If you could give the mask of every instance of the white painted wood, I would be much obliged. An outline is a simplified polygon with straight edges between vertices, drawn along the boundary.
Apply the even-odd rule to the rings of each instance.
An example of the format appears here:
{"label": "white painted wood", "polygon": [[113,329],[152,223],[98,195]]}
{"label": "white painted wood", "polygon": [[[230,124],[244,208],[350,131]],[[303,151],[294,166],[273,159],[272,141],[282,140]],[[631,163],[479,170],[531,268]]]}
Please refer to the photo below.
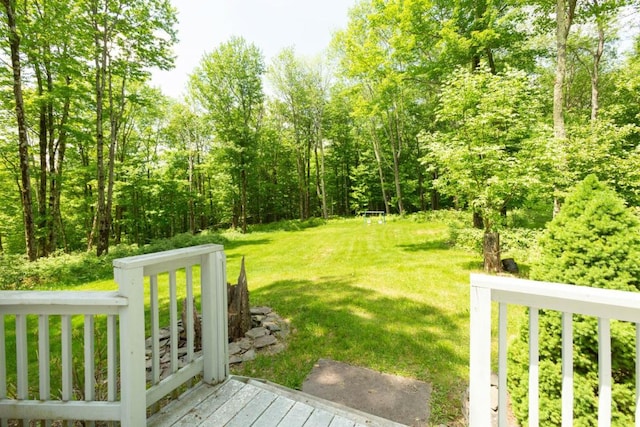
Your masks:
{"label": "white painted wood", "polygon": [[158,283],[158,278],[156,274],[150,275],[150,314],[151,332],[152,352],[151,356],[152,364],[152,384],[157,384],[160,380],[160,361],[159,324],[159,306]]}
{"label": "white painted wood", "polygon": [[228,400],[222,405],[205,420],[203,424],[221,426],[225,425],[261,391],[259,388],[249,384],[244,384],[244,387],[235,394],[232,399]]}
{"label": "white painted wood", "polygon": [[120,336],[121,403],[121,421],[124,426],[143,426],[146,422],[146,404],[144,404],[146,383],[145,372],[145,335],[143,267],[114,268],[114,278],[119,287],[119,293],[124,297],[128,298],[129,304],[121,310],[119,322]]}
{"label": "white painted wood", "polygon": [[201,266],[201,283],[202,339],[203,352],[205,359],[203,381],[212,384],[224,381],[228,375],[228,335],[227,330],[226,279],[224,257],[218,253],[202,255]]}
{"label": "white painted wood", "polygon": [[508,344],[507,327],[508,321],[507,304],[499,303],[499,330],[498,353],[498,391],[499,395],[498,404],[498,426],[503,427],[507,427],[507,377],[508,373],[507,364],[507,354]]}
{"label": "white painted wood", "polygon": [[[190,426],[202,424],[203,420],[207,418],[211,414],[215,412],[230,399],[236,399],[237,394],[244,388],[244,383],[234,380],[226,382],[209,398],[199,404],[192,410],[188,410],[187,413],[174,425],[181,426]],[[212,426],[216,424],[208,424]]]}
{"label": "white painted wood", "polygon": [[254,425],[262,427],[275,427],[279,426],[281,421],[295,403],[295,401],[286,397],[279,396],[257,419],[254,424]]}
{"label": "white painted wood", "polygon": [[[132,269],[154,265],[164,266],[166,267],[158,272],[167,271],[174,268],[165,268],[173,261],[178,261],[182,263],[192,257],[198,261],[197,257],[210,252],[223,251],[223,246],[214,244],[207,244],[196,246],[166,251],[118,259],[113,261],[114,268],[123,269]],[[145,270],[145,275],[153,274]]]}
{"label": "white painted wood", "polygon": [[539,313],[538,309],[530,306],[529,311],[529,397],[529,426],[539,426]]}
{"label": "white painted wood", "polygon": [[7,387],[6,380],[7,376],[6,367],[6,359],[7,361],[5,338],[6,340],[5,329],[5,316],[0,314],[0,399],[3,399],[7,397]]}
{"label": "white painted wood", "polygon": [[21,400],[28,398],[28,367],[27,320],[25,315],[16,315],[15,322],[16,333],[17,383],[17,398]]}
{"label": "white painted wood", "polygon": [[72,344],[72,319],[70,315],[61,316],[61,342],[62,340],[61,349],[62,355],[61,359],[62,371],[62,401],[68,401],[72,400],[73,382],[72,378],[73,374],[73,369],[72,365],[73,361]]}
{"label": "white painted wood", "polygon": [[239,411],[232,418],[224,427],[241,427],[252,426],[255,422],[267,409],[276,399],[278,395],[266,390],[260,390],[256,396],[252,399]]}
{"label": "white painted wood", "polygon": [[598,419],[598,427],[607,427],[611,426],[612,389],[611,356],[611,344],[610,323],[609,319],[600,318],[598,321],[598,350],[599,354],[598,361],[599,370]]}
{"label": "white painted wood", "polygon": [[313,407],[304,403],[300,402],[296,402],[280,423],[281,426],[298,427],[302,427],[313,411]]}
{"label": "white painted wood", "polygon": [[217,389],[202,383],[200,383],[193,388],[189,389],[168,405],[164,406],[156,413],[151,416],[147,422],[147,427],[168,427],[176,424],[186,413],[196,411],[197,406],[205,401],[218,391]]}
{"label": "white painted wood", "polygon": [[187,267],[185,272],[186,278],[186,325],[183,325],[186,331],[187,362],[191,362],[194,357],[194,318],[193,313],[194,307],[193,284],[193,270],[191,266]]}
{"label": "white painted wood", "polygon": [[165,378],[157,384],[150,387],[146,392],[147,407],[157,402],[192,378],[200,374],[203,369],[203,357],[201,356],[182,368],[172,375]]}
{"label": "white painted wood", "polygon": [[470,391],[469,421],[472,427],[478,426],[482,427],[491,425],[491,403],[490,399],[491,379],[491,290],[487,288],[472,287],[470,293]]}
{"label": "white painted wood", "polygon": [[334,417],[334,415],[326,411],[319,409],[315,409],[311,414],[303,426],[306,427],[328,427]]}
{"label": "white painted wood", "polygon": [[613,312],[618,320],[640,323],[640,293],[545,282],[479,274],[471,274],[471,282],[473,287],[492,289],[492,300],[527,306],[532,306],[564,312],[569,312],[606,318],[610,318]]}
{"label": "white painted wood", "polygon": [[118,352],[117,343],[117,317],[113,315],[109,315],[107,318],[107,386],[108,384],[107,398],[109,402],[115,402],[117,397],[118,385],[117,371],[118,367],[117,350]]}
{"label": "white painted wood", "polygon": [[179,345],[178,318],[177,282],[176,270],[169,271],[170,305],[170,332],[171,368],[171,372],[173,373],[177,372],[179,368],[178,363],[178,347]]}
{"label": "white painted wood", "polygon": [[[80,292],[68,291],[2,291],[2,298],[0,298],[0,313],[12,314],[16,314],[17,307],[24,306],[32,310],[25,313],[28,314],[93,314],[93,311],[79,311],[75,308],[71,311],[67,311],[48,313],[49,312],[40,313],[41,307],[56,307],[54,309],[65,310],[65,307],[86,307],[98,307],[127,306],[127,299],[119,296],[117,292],[89,291]],[[118,312],[113,310],[113,315]],[[34,306],[40,309],[33,309]]]}
{"label": "white painted wood", "polygon": [[636,323],[635,325],[636,331],[636,351],[635,376],[636,380],[635,387],[635,423],[636,427],[640,427],[640,324]]}
{"label": "white painted wood", "polygon": [[354,427],[355,423],[352,421],[339,416],[335,416],[329,425],[329,427]]}
{"label": "white painted wood", "polygon": [[573,376],[573,318],[572,313],[563,312],[562,317],[562,390],[561,394],[562,398],[562,427],[573,427],[573,407],[574,399]]}
{"label": "white painted wood", "polygon": [[0,403],[0,411],[3,417],[11,418],[52,419],[70,419],[85,420],[106,421],[119,419],[119,403],[103,402],[67,401],[69,402],[55,401],[21,400],[2,400]]}
{"label": "white painted wood", "polygon": [[95,400],[95,323],[95,319],[93,315],[85,315],[84,320],[84,364],[85,380],[84,401],[91,401]]}
{"label": "white painted wood", "polygon": [[39,322],[38,331],[38,354],[39,376],[39,394],[40,400],[48,400],[50,397],[50,342],[49,319],[49,315],[40,315],[38,318]]}

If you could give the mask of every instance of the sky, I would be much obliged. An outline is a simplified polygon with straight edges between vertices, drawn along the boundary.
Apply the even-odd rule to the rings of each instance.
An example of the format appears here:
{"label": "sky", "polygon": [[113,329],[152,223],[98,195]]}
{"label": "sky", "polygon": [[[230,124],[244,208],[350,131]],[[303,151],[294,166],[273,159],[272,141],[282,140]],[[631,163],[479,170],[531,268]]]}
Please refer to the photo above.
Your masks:
{"label": "sky", "polygon": [[298,55],[311,57],[320,54],[328,47],[334,31],[345,28],[348,21],[348,10],[356,4],[356,0],[171,0],[178,11],[178,44],[173,48],[176,55],[175,68],[170,71],[153,71],[151,84],[161,88],[164,94],[179,99],[185,91],[188,77],[198,65],[204,54],[212,51],[233,36],[241,36],[261,49],[267,64],[285,47],[293,46]]}

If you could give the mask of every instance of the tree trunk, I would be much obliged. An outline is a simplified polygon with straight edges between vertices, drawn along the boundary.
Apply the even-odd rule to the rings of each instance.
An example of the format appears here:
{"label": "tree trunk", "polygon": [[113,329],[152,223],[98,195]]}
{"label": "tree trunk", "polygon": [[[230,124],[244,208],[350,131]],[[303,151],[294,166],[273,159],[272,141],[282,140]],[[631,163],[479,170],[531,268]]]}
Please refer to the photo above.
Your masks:
{"label": "tree trunk", "polygon": [[17,29],[15,11],[15,2],[12,0],[2,0],[7,19],[7,25],[9,33],[9,37],[11,64],[13,75],[13,89],[15,101],[15,110],[18,128],[19,156],[21,178],[20,185],[26,248],[28,259],[31,261],[35,261],[37,257],[37,251],[35,235],[35,227],[32,202],[32,191],[30,179],[28,140],[27,127],[24,109],[24,103],[22,90],[21,71],[20,46],[21,41]]}
{"label": "tree trunk", "polygon": [[479,229],[483,229],[484,227],[484,220],[481,213],[475,211],[474,210],[472,220],[473,218],[473,227]]}
{"label": "tree trunk", "polygon": [[373,123],[370,123],[370,133],[372,138],[372,142],[380,181],[382,195],[385,207],[385,212],[388,216],[390,213],[390,209],[387,195],[383,169],[382,166],[382,155],[380,146],[375,130]]}
{"label": "tree trunk", "polygon": [[604,51],[605,37],[603,24],[597,19],[598,33],[598,43],[596,51],[593,56],[593,69],[591,75],[591,102],[592,106],[591,113],[591,121],[597,120],[599,109],[599,66]]}
{"label": "tree trunk", "polygon": [[[553,97],[553,113],[554,137],[556,144],[560,144],[560,149],[561,157],[556,160],[559,165],[559,169],[558,173],[562,173],[564,166],[564,151],[563,147],[566,134],[564,115],[564,104],[565,100],[564,83],[566,74],[567,58],[567,41],[575,10],[577,0],[556,0],[556,38],[557,58]],[[559,212],[560,206],[560,202],[558,198],[558,194],[554,194],[554,208],[553,212],[554,216]],[[557,193],[558,189],[556,184],[555,192]]]}
{"label": "tree trunk", "polygon": [[485,231],[483,242],[484,268],[485,272],[492,273],[497,273],[503,270],[500,257],[500,244],[499,233]]}

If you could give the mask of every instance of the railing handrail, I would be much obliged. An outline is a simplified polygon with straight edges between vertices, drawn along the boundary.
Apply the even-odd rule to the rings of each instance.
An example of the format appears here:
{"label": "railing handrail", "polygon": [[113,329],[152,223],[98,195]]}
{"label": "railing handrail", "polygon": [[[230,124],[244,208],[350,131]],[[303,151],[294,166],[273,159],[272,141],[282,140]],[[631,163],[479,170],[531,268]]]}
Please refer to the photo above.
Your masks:
{"label": "railing handrail", "polygon": [[[635,292],[539,281],[481,274],[470,274],[470,390],[469,421],[472,426],[491,426],[490,396],[491,392],[492,302],[499,302],[498,351],[499,425],[506,425],[507,345],[507,304],[529,307],[530,342],[529,395],[530,423],[537,425],[539,353],[538,346],[538,310],[553,310],[563,313],[563,338],[562,342],[563,382],[562,396],[563,425],[571,424],[572,417],[573,397],[572,314],[594,316],[598,318],[599,347],[598,352],[601,362],[599,368],[600,394],[598,424],[605,426],[610,424],[611,386],[611,349],[609,320],[630,321],[640,326],[640,293]],[[640,380],[638,371],[636,389],[636,402],[640,404]],[[640,425],[640,412],[636,411],[636,425]],[[640,330],[637,326],[636,339],[640,342]],[[640,365],[636,359],[636,370],[640,369]]]}
{"label": "railing handrail", "polygon": [[157,264],[163,264],[178,260],[182,260],[187,257],[198,257],[213,252],[223,251],[223,246],[218,244],[205,244],[201,245],[164,251],[163,252],[151,253],[123,258],[113,259],[113,268],[128,269],[146,267]]}
{"label": "railing handrail", "polygon": [[471,286],[479,288],[486,288],[492,291],[492,301],[574,313],[634,322],[640,322],[640,293],[609,289],[595,288],[591,287],[497,276],[490,276],[482,274],[471,274]]}
{"label": "railing handrail", "polygon": [[[126,306],[128,302],[127,298],[121,297],[117,291],[61,291],[2,291],[2,297],[0,300],[0,305],[4,314],[17,314],[15,308],[20,307],[19,312],[37,315],[38,314],[65,314],[70,310],[75,310],[72,314],[91,314],[97,311],[106,315],[108,313],[100,311],[100,308]],[[82,307],[91,307],[88,312]],[[63,309],[65,313],[57,312]]]}

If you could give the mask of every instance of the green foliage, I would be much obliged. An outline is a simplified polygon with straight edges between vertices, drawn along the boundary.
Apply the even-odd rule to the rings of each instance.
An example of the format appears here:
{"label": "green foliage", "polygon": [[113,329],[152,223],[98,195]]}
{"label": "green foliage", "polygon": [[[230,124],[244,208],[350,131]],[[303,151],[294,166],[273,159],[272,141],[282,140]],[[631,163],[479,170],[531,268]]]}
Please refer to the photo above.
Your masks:
{"label": "green foliage", "polygon": [[[591,174],[576,187],[568,197],[560,212],[549,224],[540,241],[540,259],[531,270],[531,279],[637,292],[640,287],[640,222],[617,195]],[[574,320],[574,378],[575,384],[574,425],[596,426],[598,382],[597,367],[597,319],[575,315]],[[560,425],[561,359],[561,317],[559,313],[544,311],[540,317],[540,417],[551,425]],[[635,334],[633,325],[622,322],[612,322],[612,363],[614,414],[614,425],[623,426],[631,424],[635,406],[634,397]],[[516,415],[523,424],[527,417],[528,326],[523,325],[519,340],[510,347],[510,390]]]}
{"label": "green foliage", "polygon": [[544,128],[540,123],[540,110],[537,101],[538,95],[532,88],[530,79],[524,73],[512,70],[496,76],[484,67],[472,72],[459,68],[442,88],[438,118],[442,131],[423,135],[424,149],[429,153],[423,160],[439,173],[434,186],[443,193],[458,198],[460,203],[466,203],[473,211],[482,214],[486,231],[495,231],[503,225],[503,210],[510,204],[522,199],[531,191],[542,185],[540,170],[543,168]]}
{"label": "green foliage", "polygon": [[159,239],[143,246],[121,244],[112,248],[108,255],[101,257],[96,257],[94,253],[80,252],[68,254],[60,252],[46,258],[42,258],[30,263],[24,256],[12,255],[0,255],[0,290],[20,290],[64,287],[88,282],[113,278],[112,260],[119,258],[209,243],[223,244],[227,241],[218,233],[203,232],[195,235],[188,233],[179,234],[169,239]]}

